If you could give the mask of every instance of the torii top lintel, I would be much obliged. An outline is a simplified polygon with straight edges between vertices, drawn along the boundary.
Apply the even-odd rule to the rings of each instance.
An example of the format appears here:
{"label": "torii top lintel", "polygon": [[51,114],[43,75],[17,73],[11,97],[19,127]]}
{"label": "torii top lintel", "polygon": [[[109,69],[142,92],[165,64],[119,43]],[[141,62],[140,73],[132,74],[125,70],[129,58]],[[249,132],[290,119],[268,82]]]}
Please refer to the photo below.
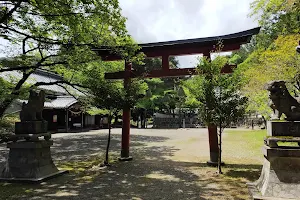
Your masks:
{"label": "torii top lintel", "polygon": [[[142,52],[148,57],[155,57],[172,56],[185,55],[200,54],[209,55],[209,53],[216,50],[216,45],[218,41],[222,41],[223,48],[221,50],[222,52],[238,50],[242,44],[250,43],[249,42],[254,34],[255,35],[259,33],[260,27],[236,33],[226,35],[211,37],[201,38],[182,40],[162,42],[153,43],[149,43],[139,44],[141,48],[138,52]],[[122,58],[118,55],[106,47],[101,47],[92,49],[105,61],[111,61],[122,60]]]}

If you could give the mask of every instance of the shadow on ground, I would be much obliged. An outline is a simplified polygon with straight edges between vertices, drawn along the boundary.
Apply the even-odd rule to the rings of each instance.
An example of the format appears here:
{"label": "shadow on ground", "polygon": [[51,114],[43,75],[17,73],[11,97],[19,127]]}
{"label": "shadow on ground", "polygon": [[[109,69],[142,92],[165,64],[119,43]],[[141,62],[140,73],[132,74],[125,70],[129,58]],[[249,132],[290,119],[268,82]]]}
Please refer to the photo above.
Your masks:
{"label": "shadow on ground", "polygon": [[106,135],[96,134],[85,136],[73,136],[53,139],[55,144],[52,149],[53,159],[58,166],[70,169],[70,173],[43,183],[39,185],[9,184],[5,183],[1,183],[0,188],[1,194],[0,198],[5,199],[87,199],[95,200],[100,199],[199,199],[247,199],[248,195],[247,189],[245,183],[248,181],[253,181],[257,179],[261,169],[261,165],[227,165],[224,169],[225,174],[221,176],[215,173],[216,169],[208,167],[205,163],[172,161],[172,157],[175,152],[179,150],[174,147],[164,146],[164,142],[170,138],[164,137],[131,135],[131,149],[134,160],[130,162],[114,162],[118,154],[120,147],[120,135],[113,135],[111,143],[111,152],[113,163],[112,167],[104,169],[100,169],[97,165],[102,162],[104,150],[106,146]]}

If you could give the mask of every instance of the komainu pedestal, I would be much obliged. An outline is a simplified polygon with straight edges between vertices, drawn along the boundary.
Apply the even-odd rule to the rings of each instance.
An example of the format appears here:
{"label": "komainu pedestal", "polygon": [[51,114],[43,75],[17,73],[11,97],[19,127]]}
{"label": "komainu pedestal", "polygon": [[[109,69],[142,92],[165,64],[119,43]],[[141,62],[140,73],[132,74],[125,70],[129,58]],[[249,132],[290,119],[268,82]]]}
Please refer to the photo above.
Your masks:
{"label": "komainu pedestal", "polygon": [[265,141],[266,145],[263,146],[263,150],[264,160],[263,167],[260,178],[256,182],[252,183],[248,183],[248,187],[251,195],[254,199],[268,199],[272,200],[281,199],[300,199],[300,148],[296,146],[295,147],[279,146],[278,147],[277,142],[294,142],[295,144],[299,144],[300,138],[266,138]]}
{"label": "komainu pedestal", "polygon": [[5,167],[2,172],[0,180],[12,182],[13,181],[20,182],[24,181],[27,182],[40,182],[51,177],[53,177],[66,172],[67,171],[59,171],[54,164],[51,155],[50,148],[53,144],[52,140],[47,141],[45,140],[38,141],[23,141],[11,142],[6,145],[10,149]]}
{"label": "komainu pedestal", "polygon": [[300,137],[300,121],[268,121],[267,124],[267,135],[270,136],[283,136],[296,137]]}
{"label": "komainu pedestal", "polygon": [[[15,127],[15,134],[11,136],[11,141],[6,144],[9,149],[9,154],[4,168],[0,177],[0,181],[7,181],[11,182],[13,181],[20,182],[24,181],[29,182],[40,182],[47,179],[64,173],[68,171],[59,171],[54,164],[52,160],[50,148],[53,144],[50,133],[47,133],[47,121],[43,120],[42,113],[45,100],[45,92],[41,91],[38,93],[34,91],[30,91],[28,103],[23,103],[20,115],[21,122],[16,122]],[[39,137],[44,137],[44,140],[40,140]]]}
{"label": "komainu pedestal", "polygon": [[32,121],[16,122],[15,125],[15,133],[16,135],[21,134],[38,134],[45,133],[47,132],[48,122],[43,120],[39,120],[41,121]]}

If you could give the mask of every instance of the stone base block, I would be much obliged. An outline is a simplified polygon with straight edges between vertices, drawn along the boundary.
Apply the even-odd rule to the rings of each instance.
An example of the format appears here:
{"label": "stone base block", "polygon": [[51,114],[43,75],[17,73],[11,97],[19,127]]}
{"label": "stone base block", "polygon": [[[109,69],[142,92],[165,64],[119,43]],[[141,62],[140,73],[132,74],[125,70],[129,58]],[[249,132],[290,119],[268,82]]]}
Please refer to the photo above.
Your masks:
{"label": "stone base block", "polygon": [[[287,200],[287,198],[283,198],[269,197],[262,196],[260,192],[257,188],[253,183],[249,183],[247,184],[250,195],[251,193],[251,198],[254,200]],[[298,200],[293,198],[292,198],[288,198],[288,200]]]}
{"label": "stone base block", "polygon": [[29,121],[27,122],[16,122],[15,125],[15,134],[34,134],[45,133],[47,132],[48,122],[46,121]]}
{"label": "stone base block", "polygon": [[252,183],[248,183],[248,187],[251,195],[254,199],[300,199],[300,149],[289,149],[285,148],[283,149],[277,148],[273,148],[266,146],[263,147],[264,156],[264,160],[263,167],[260,178],[256,182]]}
{"label": "stone base block", "polygon": [[[207,165],[210,166],[214,167],[218,166],[218,160],[219,152],[214,151],[210,151],[210,159],[211,160],[207,161]],[[223,162],[221,162],[221,166],[223,166],[226,164]]]}
{"label": "stone base block", "polygon": [[42,137],[47,141],[49,141],[50,140],[52,136],[51,137],[51,133],[42,133],[38,134],[20,134],[14,135],[13,134],[14,138],[15,139],[11,140],[15,142],[19,140],[23,140],[25,139],[27,141],[36,141],[40,140],[38,139]]}
{"label": "stone base block", "polygon": [[68,173],[70,171],[64,170],[60,170],[56,172],[51,174],[46,175],[42,177],[36,178],[13,178],[15,177],[7,178],[1,178],[0,176],[0,180],[1,182],[18,183],[40,183],[42,182],[61,175]]}
{"label": "stone base block", "polygon": [[[289,138],[283,137],[285,138],[277,137],[269,137],[264,139],[264,142],[267,146],[275,148],[279,148],[278,142],[281,142],[286,143],[284,142],[294,143],[298,145],[299,146],[295,146],[292,148],[296,148],[300,149],[300,137],[293,137]],[[291,148],[290,146],[282,145],[280,145],[280,148]]]}
{"label": "stone base block", "polygon": [[7,147],[10,149],[6,164],[0,176],[0,180],[5,181],[10,181],[39,182],[66,172],[67,171],[59,171],[54,164],[51,156],[50,147],[53,143],[52,139],[48,141],[43,140],[41,141],[34,141],[36,142],[28,141],[12,142],[7,144]]}
{"label": "stone base block", "polygon": [[[216,167],[218,166],[218,162],[208,161],[207,162],[208,167],[209,166]],[[225,166],[225,163],[223,162],[221,162],[221,166]]]}
{"label": "stone base block", "polygon": [[268,121],[267,124],[267,132],[268,136],[287,136],[300,137],[300,121]]}
{"label": "stone base block", "polygon": [[125,161],[130,161],[134,159],[130,156],[128,157],[121,157],[117,159],[122,162]]}

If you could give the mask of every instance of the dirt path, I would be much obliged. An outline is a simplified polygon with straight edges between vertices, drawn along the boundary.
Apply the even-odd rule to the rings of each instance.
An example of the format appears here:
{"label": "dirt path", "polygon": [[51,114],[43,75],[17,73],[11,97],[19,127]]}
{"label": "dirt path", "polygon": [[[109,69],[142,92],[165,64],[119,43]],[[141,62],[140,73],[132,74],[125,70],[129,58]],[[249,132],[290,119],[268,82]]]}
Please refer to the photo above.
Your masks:
{"label": "dirt path", "polygon": [[[131,154],[135,159],[130,162],[115,162],[112,167],[105,169],[100,169],[95,166],[101,162],[106,143],[106,130],[94,131],[78,134],[59,134],[53,135],[54,145],[52,149],[53,158],[57,165],[72,170],[69,174],[48,181],[40,185],[18,185],[2,184],[1,189],[2,197],[12,199],[118,199],[129,199],[248,199],[248,192],[245,183],[256,179],[259,174],[260,165],[256,163],[252,164],[239,164],[229,165],[224,169],[225,175],[220,176],[215,174],[216,169],[207,167],[205,163],[209,157],[207,129],[162,130],[150,129],[143,130],[133,129],[131,133]],[[111,158],[116,159],[119,154],[120,147],[121,133],[121,129],[113,129],[113,137],[111,145],[112,154]],[[4,151],[5,147],[1,147],[0,151]]]}

